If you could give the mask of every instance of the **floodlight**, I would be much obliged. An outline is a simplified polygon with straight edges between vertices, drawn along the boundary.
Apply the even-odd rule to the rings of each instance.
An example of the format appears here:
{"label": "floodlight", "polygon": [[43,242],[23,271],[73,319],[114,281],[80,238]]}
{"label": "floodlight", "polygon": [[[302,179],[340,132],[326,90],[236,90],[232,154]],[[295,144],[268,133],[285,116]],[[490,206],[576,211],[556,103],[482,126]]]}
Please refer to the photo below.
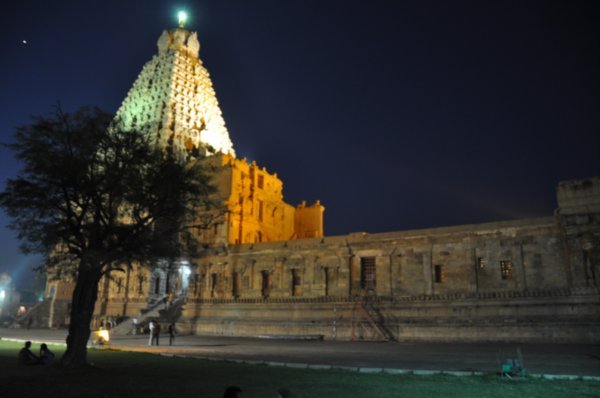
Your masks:
{"label": "floodlight", "polygon": [[178,14],[178,20],[179,26],[180,28],[184,28],[188,17],[186,12],[184,11],[179,11]]}

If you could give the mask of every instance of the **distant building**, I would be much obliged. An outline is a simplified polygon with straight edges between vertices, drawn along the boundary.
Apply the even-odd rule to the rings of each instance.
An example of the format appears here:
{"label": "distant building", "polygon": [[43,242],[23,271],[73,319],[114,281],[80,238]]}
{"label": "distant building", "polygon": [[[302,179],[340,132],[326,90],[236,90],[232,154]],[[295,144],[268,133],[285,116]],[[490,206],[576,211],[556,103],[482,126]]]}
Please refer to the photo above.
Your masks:
{"label": "distant building", "polygon": [[[475,341],[498,340],[600,342],[600,177],[559,183],[557,213],[544,218],[374,234],[362,233],[330,237],[323,237],[323,206],[317,201],[311,205],[291,206],[283,201],[283,184],[276,174],[243,159],[237,159],[207,71],[198,57],[200,45],[196,34],[181,28],[163,32],[158,41],[159,53],[145,65],[117,114],[126,126],[147,131],[159,146],[172,142],[182,162],[194,151],[209,153],[220,198],[227,210],[211,228],[201,231],[197,237],[206,248],[199,258],[183,258],[173,263],[159,261],[102,279],[94,322],[107,318],[136,318],[136,324],[148,317],[176,318],[179,329],[201,334],[248,336],[265,335],[314,335],[329,339],[383,339],[444,341]],[[73,284],[64,279],[47,282],[47,298],[38,315],[51,327],[66,325]],[[134,325],[124,322],[119,332],[128,333]],[[171,301],[166,310],[161,301]]]}
{"label": "distant building", "polygon": [[7,273],[0,273],[0,321],[6,319],[10,319],[16,316],[20,300],[20,295],[13,284],[11,276]]}

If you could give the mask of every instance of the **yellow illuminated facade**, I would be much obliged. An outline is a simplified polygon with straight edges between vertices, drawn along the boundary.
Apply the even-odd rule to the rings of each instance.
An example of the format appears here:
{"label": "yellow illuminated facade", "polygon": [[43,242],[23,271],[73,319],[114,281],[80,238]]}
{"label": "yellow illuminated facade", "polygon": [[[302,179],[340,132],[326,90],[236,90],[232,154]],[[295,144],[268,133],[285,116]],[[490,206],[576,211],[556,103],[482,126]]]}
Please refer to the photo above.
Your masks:
{"label": "yellow illuminated facade", "polygon": [[218,188],[219,195],[225,198],[226,209],[223,221],[212,228],[203,231],[202,241],[209,243],[222,243],[233,244],[267,242],[319,237],[323,237],[323,217],[324,207],[317,201],[309,206],[303,203],[295,207],[283,201],[283,184],[276,173],[269,173],[264,167],[260,167],[254,162],[248,163],[247,159],[238,159],[230,155],[218,154],[210,158],[217,171],[214,180]]}

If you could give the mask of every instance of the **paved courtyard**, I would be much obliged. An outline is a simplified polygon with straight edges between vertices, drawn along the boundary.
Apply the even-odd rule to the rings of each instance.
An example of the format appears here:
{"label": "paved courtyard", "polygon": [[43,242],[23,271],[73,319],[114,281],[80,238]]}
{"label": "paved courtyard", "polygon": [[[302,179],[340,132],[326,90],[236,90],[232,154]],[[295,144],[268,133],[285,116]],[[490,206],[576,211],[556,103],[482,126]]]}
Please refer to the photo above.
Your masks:
{"label": "paved courtyard", "polygon": [[[203,336],[177,336],[174,346],[168,346],[168,336],[162,334],[159,346],[148,347],[148,335],[132,336],[113,336],[111,346],[118,349],[205,358],[279,363],[344,366],[356,368],[382,368],[416,370],[497,372],[499,368],[497,355],[516,357],[516,349],[520,347],[528,373],[587,376],[600,376],[600,345],[568,344],[520,344],[498,343],[392,343],[316,341]],[[38,341],[50,343],[65,343],[67,330],[31,329],[0,329],[0,338]]]}

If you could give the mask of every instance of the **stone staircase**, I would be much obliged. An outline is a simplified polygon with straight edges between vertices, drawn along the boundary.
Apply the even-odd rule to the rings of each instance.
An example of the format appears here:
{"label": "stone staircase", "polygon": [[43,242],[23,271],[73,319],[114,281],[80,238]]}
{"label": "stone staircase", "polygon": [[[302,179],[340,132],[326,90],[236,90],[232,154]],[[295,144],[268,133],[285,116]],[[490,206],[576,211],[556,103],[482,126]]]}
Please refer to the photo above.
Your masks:
{"label": "stone staircase", "polygon": [[165,296],[157,300],[146,308],[142,310],[138,316],[125,319],[115,327],[111,329],[111,334],[116,335],[129,335],[138,333],[136,326],[134,323],[135,318],[137,322],[137,327],[145,327],[152,318],[162,324],[167,324],[175,321],[181,316],[183,305],[185,301],[185,297],[180,297],[168,305],[166,300],[167,296]]}
{"label": "stone staircase", "polygon": [[127,318],[122,321],[116,326],[111,329],[111,334],[116,335],[124,335],[137,334],[136,325],[146,325],[150,319],[158,318],[160,315],[160,310],[164,307],[167,296],[165,295],[151,303],[136,316]]}
{"label": "stone staircase", "polygon": [[[395,337],[385,325],[383,316],[379,310],[375,305],[373,300],[366,296],[356,298],[353,305],[351,325],[352,329],[351,341],[364,340],[391,341],[396,341]],[[370,337],[365,334],[370,333],[374,337]]]}
{"label": "stone staircase", "polygon": [[363,309],[367,312],[368,316],[374,323],[376,327],[379,331],[384,337],[386,341],[396,341],[396,338],[386,325],[385,320],[379,309],[372,300],[366,300],[362,302]]}

